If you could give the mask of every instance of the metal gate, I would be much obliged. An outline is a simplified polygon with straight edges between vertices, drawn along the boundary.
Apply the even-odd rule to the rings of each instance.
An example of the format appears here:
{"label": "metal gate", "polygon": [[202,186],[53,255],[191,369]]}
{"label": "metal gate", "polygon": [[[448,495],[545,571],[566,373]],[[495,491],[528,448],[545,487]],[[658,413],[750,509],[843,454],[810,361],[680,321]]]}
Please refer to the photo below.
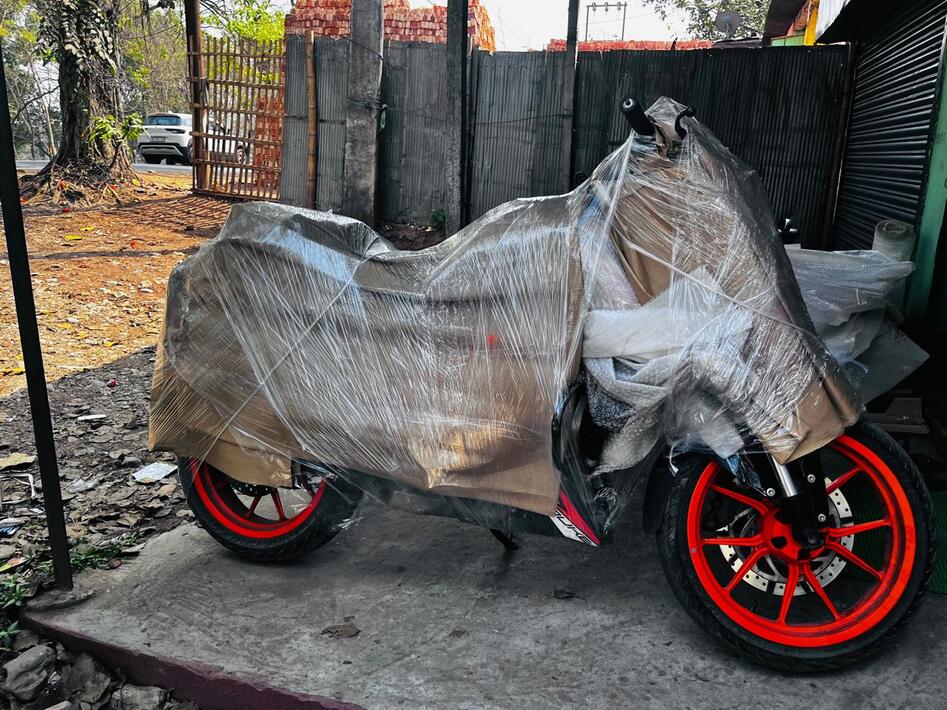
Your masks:
{"label": "metal gate", "polygon": [[917,226],[926,177],[932,126],[935,117],[938,80],[947,14],[947,0],[925,0],[904,5],[890,21],[879,23],[883,29],[859,44],[853,100],[836,213],[836,248],[870,248],[875,225],[883,219],[898,219]]}
{"label": "metal gate", "polygon": [[205,35],[197,51],[199,76],[189,78],[198,88],[198,101],[192,107],[199,122],[194,126],[192,154],[194,192],[198,193],[271,200],[279,200],[284,110],[284,45],[282,41],[257,42]]}

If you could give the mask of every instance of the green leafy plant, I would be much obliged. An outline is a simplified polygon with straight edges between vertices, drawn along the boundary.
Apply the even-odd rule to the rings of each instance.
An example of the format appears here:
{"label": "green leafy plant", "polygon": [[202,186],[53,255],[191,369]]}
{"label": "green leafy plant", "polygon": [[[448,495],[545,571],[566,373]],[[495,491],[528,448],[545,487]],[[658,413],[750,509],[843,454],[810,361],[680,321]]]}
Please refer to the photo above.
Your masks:
{"label": "green leafy plant", "polygon": [[110,142],[118,144],[128,141],[134,141],[145,131],[141,115],[137,113],[132,113],[120,120],[111,115],[105,116],[97,116],[92,118],[87,135],[87,139],[92,142]]}
{"label": "green leafy plant", "polygon": [[736,39],[761,35],[770,1],[766,0],[643,0],[643,4],[652,6],[665,20],[673,16],[682,17],[687,23],[687,31],[690,36],[701,39],[720,39],[721,35],[714,25],[714,19],[719,11],[728,10],[740,13],[745,22],[736,33]]}
{"label": "green leafy plant", "polygon": [[284,22],[285,12],[274,6],[272,0],[215,0],[217,1],[205,4],[210,13],[206,20],[206,24],[222,31],[234,38],[258,41],[280,41],[284,35]]}
{"label": "green leafy plant", "polygon": [[23,603],[27,595],[28,588],[20,574],[11,573],[0,576],[0,648],[7,649],[18,632],[18,622],[15,618],[18,609]]}
{"label": "green leafy plant", "polygon": [[16,620],[8,623],[0,622],[0,648],[9,649],[12,641],[19,632],[18,623]]}
{"label": "green leafy plant", "polygon": [[26,596],[27,588],[19,574],[8,574],[0,578],[0,610],[6,610],[21,606]]}

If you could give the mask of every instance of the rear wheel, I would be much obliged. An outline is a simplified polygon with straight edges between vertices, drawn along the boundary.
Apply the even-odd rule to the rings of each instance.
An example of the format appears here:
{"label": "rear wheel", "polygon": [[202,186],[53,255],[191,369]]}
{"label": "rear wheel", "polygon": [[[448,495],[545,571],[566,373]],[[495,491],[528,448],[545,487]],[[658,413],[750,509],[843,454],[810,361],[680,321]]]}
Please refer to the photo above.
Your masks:
{"label": "rear wheel", "polygon": [[706,629],[734,649],[756,661],[775,669],[801,672],[836,669],[876,653],[914,613],[932,569],[934,543],[929,496],[917,468],[890,437],[874,427],[861,422],[815,455],[821,459],[829,502],[823,546],[809,554],[793,539],[792,530],[771,500],[742,485],[716,460],[695,455],[683,461],[675,479],[658,540],[663,565],[673,590],[687,611]]}
{"label": "rear wheel", "polygon": [[330,541],[352,516],[362,495],[359,490],[337,477],[305,477],[297,487],[279,488],[243,483],[232,478],[206,463],[193,459],[180,459],[178,463],[179,473],[189,506],[200,524],[220,543],[244,557],[264,561],[284,561],[309,553]]}
{"label": "rear wheel", "polygon": [[160,156],[148,155],[143,155],[142,157],[146,163],[152,165],[159,164],[162,159]]}

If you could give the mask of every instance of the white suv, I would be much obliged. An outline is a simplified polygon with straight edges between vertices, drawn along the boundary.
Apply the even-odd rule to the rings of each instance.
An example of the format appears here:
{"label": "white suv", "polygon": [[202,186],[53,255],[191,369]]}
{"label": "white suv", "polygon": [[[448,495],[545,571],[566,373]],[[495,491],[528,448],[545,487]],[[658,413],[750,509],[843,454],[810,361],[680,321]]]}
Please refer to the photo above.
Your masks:
{"label": "white suv", "polygon": [[192,118],[189,114],[171,113],[150,114],[144,122],[144,131],[138,139],[137,149],[147,164],[159,164],[163,158],[169,165],[177,163],[189,164],[191,155],[192,140],[191,136]]}

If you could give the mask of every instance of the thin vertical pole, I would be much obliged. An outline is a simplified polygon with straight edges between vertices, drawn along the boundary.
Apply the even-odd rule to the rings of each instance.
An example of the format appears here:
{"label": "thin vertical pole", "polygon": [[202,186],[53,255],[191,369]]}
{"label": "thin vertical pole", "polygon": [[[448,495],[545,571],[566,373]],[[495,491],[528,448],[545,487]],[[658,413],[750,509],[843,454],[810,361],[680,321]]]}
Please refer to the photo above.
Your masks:
{"label": "thin vertical pole", "polygon": [[200,0],[184,0],[186,45],[188,56],[189,91],[192,110],[192,132],[198,134],[192,137],[191,157],[193,168],[193,186],[198,189],[209,189],[207,155],[205,149],[205,138],[200,134],[206,132],[204,117],[205,81],[200,15]]}
{"label": "thin vertical pole", "polygon": [[579,0],[569,0],[566,48],[563,71],[562,96],[562,127],[561,154],[562,164],[560,177],[561,181],[560,192],[566,192],[571,190],[574,159],[573,143],[575,116],[575,87],[577,48],[577,28],[579,9]]}
{"label": "thin vertical pole", "polygon": [[626,20],[628,3],[624,2],[623,6],[622,29],[622,36],[621,38],[623,42],[625,38]]}
{"label": "thin vertical pole", "polygon": [[451,236],[464,226],[465,217],[463,213],[464,197],[464,177],[466,169],[466,154],[465,145],[467,114],[468,7],[468,0],[448,0],[447,23],[447,76],[447,109],[448,115],[446,157],[446,195],[445,224],[446,236]]}
{"label": "thin vertical pole", "polygon": [[2,54],[0,49],[0,199],[22,352],[26,375],[32,422],[42,483],[46,520],[56,585],[62,589],[72,589],[73,585],[51,416],[35,307],[16,169],[14,148]]}

